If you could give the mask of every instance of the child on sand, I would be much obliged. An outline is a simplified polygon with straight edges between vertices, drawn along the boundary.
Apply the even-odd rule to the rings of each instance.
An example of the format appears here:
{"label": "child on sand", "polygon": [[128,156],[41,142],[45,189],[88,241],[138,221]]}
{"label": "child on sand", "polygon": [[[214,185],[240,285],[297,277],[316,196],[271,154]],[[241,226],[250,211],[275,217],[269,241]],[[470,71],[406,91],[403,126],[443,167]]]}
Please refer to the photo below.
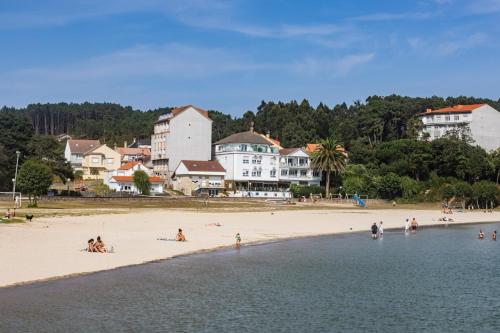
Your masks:
{"label": "child on sand", "polygon": [[239,248],[241,245],[241,237],[239,233],[237,233],[235,237],[236,241],[236,248]]}
{"label": "child on sand", "polygon": [[176,236],[176,241],[185,242],[186,240],[186,239],[182,231],[179,227],[178,232]]}

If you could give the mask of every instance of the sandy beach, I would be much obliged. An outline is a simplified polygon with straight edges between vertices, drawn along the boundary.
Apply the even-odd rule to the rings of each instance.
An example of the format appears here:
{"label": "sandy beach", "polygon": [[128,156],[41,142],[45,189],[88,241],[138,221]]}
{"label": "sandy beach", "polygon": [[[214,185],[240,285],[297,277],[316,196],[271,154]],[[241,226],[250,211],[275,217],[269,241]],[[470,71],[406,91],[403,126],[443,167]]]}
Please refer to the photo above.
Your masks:
{"label": "sandy beach", "polygon": [[[402,209],[370,210],[349,209],[343,210],[312,210],[264,212],[201,212],[157,209],[137,211],[126,214],[115,214],[42,218],[29,223],[17,224],[0,224],[0,287],[76,274],[93,272],[169,258],[179,255],[233,245],[237,231],[241,234],[243,244],[289,238],[361,231],[368,231],[373,222],[384,221],[385,230],[396,228],[402,231],[405,219],[415,217],[420,226],[439,225],[444,223],[436,220],[443,215],[437,210],[406,210]],[[500,221],[500,213],[467,212],[452,214],[454,221],[450,224]],[[102,237],[107,247],[114,247],[114,253],[102,254],[84,252],[87,240],[98,236]],[[160,239],[173,239],[179,227],[183,229],[188,241],[183,243]],[[222,226],[212,226],[217,222]]]}

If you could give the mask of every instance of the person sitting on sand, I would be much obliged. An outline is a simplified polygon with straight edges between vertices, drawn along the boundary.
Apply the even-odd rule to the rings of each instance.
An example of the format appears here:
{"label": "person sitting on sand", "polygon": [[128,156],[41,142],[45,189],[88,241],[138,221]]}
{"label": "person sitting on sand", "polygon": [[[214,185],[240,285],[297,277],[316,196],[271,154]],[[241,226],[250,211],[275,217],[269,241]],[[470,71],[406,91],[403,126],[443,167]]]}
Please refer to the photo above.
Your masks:
{"label": "person sitting on sand", "polygon": [[412,232],[416,232],[417,228],[418,228],[418,224],[415,218],[413,218],[411,222],[411,228]]}
{"label": "person sitting on sand", "polygon": [[492,236],[492,240],[496,241],[497,239],[497,231],[495,231],[497,230],[493,231]]}
{"label": "person sitting on sand", "polygon": [[374,222],[371,228],[372,234],[372,239],[376,239],[377,238],[378,228],[376,222]]}
{"label": "person sitting on sand", "polygon": [[239,233],[237,233],[235,237],[236,241],[236,248],[239,248],[241,245],[241,237]]}
{"label": "person sitting on sand", "polygon": [[179,227],[178,232],[176,236],[176,241],[178,241],[185,242],[186,240],[186,239],[182,231]]}
{"label": "person sitting on sand", "polygon": [[96,242],[94,243],[94,247],[97,253],[98,252],[103,253],[107,252],[105,245],[102,240],[100,236],[98,236]]}
{"label": "person sitting on sand", "polygon": [[482,230],[480,229],[478,236],[478,239],[483,240],[484,238],[484,234]]}
{"label": "person sitting on sand", "polygon": [[10,219],[11,217],[11,213],[10,209],[6,209],[8,210],[6,211],[4,216],[6,217],[4,218]]}
{"label": "person sitting on sand", "polygon": [[94,245],[94,239],[89,239],[88,242],[87,252],[96,252]]}

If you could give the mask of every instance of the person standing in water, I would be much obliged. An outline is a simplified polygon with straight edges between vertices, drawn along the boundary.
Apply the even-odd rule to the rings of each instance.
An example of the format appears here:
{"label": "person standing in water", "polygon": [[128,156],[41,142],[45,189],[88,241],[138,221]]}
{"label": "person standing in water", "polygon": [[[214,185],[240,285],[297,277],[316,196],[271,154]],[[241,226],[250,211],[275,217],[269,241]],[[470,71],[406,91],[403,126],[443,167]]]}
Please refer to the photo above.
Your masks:
{"label": "person standing in water", "polygon": [[372,237],[372,239],[376,239],[377,238],[378,228],[376,223],[375,221],[371,227]]}
{"label": "person standing in water", "polygon": [[408,218],[406,219],[405,228],[405,233],[408,233],[410,229],[410,222]]}
{"label": "person standing in water", "polygon": [[496,241],[497,239],[497,231],[495,231],[497,230],[493,231],[492,236],[492,240]]}
{"label": "person standing in water", "polygon": [[383,227],[383,223],[381,220],[378,227],[379,237],[382,238],[383,238],[383,232],[384,234]]}
{"label": "person standing in water", "polygon": [[236,241],[235,246],[237,247],[235,248],[240,248],[241,244],[241,237],[239,233],[237,233],[235,237]]}
{"label": "person standing in water", "polygon": [[482,230],[480,229],[478,236],[478,239],[483,240],[484,238],[484,234]]}
{"label": "person standing in water", "polygon": [[418,224],[415,218],[413,218],[411,222],[411,228],[412,232],[416,232],[418,227]]}

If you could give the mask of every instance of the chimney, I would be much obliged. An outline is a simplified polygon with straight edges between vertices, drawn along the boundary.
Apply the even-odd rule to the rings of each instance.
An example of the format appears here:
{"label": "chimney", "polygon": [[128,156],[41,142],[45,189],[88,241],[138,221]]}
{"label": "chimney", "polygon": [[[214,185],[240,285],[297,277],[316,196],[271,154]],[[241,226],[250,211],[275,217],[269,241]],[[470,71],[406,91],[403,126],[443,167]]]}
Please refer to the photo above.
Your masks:
{"label": "chimney", "polygon": [[254,132],[254,123],[253,120],[250,124],[250,132]]}
{"label": "chimney", "polygon": [[116,152],[117,148],[117,145],[115,141],[114,145],[114,149]]}
{"label": "chimney", "polygon": [[427,107],[426,112],[431,112],[433,110],[429,108],[428,109]]}
{"label": "chimney", "polygon": [[133,138],[133,143],[132,144],[136,143],[136,138]]}

